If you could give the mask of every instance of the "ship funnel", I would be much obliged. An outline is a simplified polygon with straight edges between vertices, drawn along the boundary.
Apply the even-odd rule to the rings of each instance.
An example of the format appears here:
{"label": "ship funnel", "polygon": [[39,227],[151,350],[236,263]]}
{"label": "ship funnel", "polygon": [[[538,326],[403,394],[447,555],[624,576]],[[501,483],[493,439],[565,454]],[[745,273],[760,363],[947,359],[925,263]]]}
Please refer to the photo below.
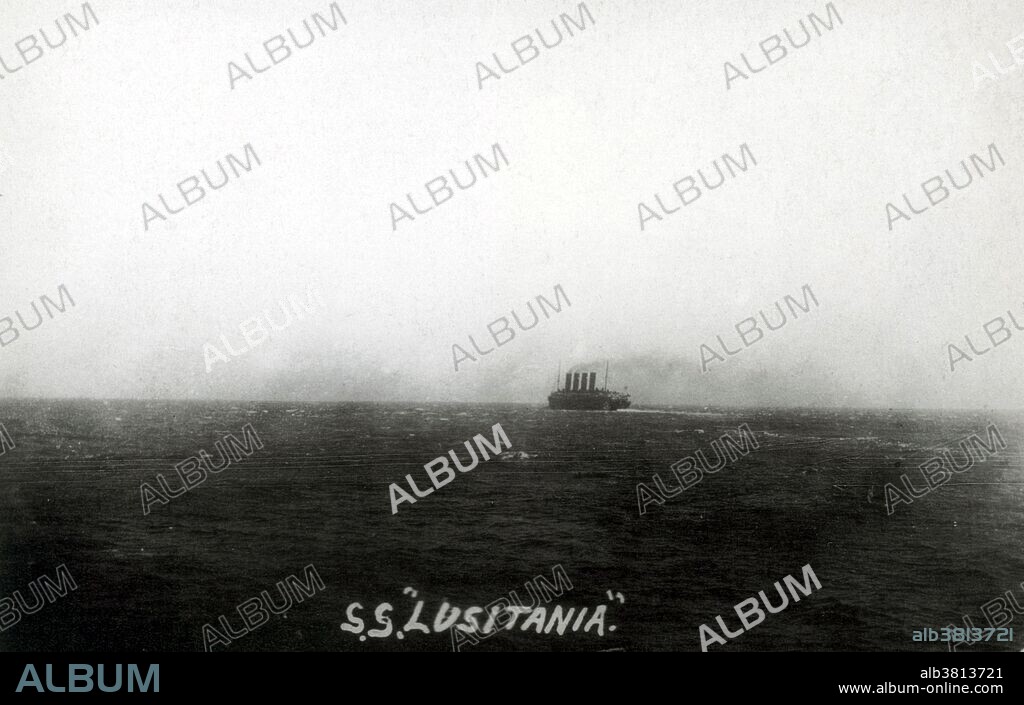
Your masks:
{"label": "ship funnel", "polygon": [[589,380],[588,391],[596,391],[596,372],[589,372]]}
{"label": "ship funnel", "polygon": [[580,391],[580,373],[573,373],[572,384],[572,391]]}
{"label": "ship funnel", "polygon": [[572,373],[566,373],[565,376],[565,388],[564,386],[565,391],[569,391],[571,387]]}

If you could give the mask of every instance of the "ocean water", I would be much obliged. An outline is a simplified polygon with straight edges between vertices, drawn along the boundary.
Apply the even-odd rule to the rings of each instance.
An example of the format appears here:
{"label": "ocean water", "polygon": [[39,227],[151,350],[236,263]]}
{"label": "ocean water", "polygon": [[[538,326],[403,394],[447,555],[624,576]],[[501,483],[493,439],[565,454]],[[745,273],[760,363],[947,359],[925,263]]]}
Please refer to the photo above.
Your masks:
{"label": "ocean water", "polygon": [[[763,590],[777,601],[772,583],[810,564],[823,587],[716,650],[945,650],[945,645],[912,642],[911,630],[957,623],[968,613],[976,626],[987,626],[979,606],[1011,590],[1024,604],[1024,494],[1020,416],[995,413],[786,410],[632,410],[613,413],[557,411],[522,405],[188,403],[184,402],[8,401],[0,404],[0,419],[17,445],[0,457],[0,598],[19,590],[30,600],[29,582],[65,563],[79,588],[0,632],[1,650],[203,650],[203,626],[223,616],[240,629],[236,606],[312,563],[326,588],[217,650],[452,650],[450,632],[368,638],[340,629],[350,605],[374,629],[374,609],[386,602],[398,631],[422,599],[421,621],[431,626],[441,605],[483,606],[515,590],[525,598],[524,583],[561,565],[573,586],[546,607],[606,607],[603,632],[502,631],[468,650],[700,650],[698,628],[721,615],[732,630],[740,627],[732,607]],[[995,422],[1008,447],[888,517],[881,488],[907,471],[917,487],[923,486],[917,464]],[[712,454],[711,440],[746,423],[761,446],[680,495],[639,515],[636,486],[658,472],[672,487],[670,464],[700,449]],[[513,447],[392,516],[387,486],[409,474],[424,489],[424,464],[471,439],[500,422]],[[139,487],[162,473],[178,488],[172,465],[203,449],[217,456],[213,443],[251,423],[265,446],[144,516]],[[1015,643],[978,646],[975,650],[1024,648],[1024,617],[1014,614]]]}

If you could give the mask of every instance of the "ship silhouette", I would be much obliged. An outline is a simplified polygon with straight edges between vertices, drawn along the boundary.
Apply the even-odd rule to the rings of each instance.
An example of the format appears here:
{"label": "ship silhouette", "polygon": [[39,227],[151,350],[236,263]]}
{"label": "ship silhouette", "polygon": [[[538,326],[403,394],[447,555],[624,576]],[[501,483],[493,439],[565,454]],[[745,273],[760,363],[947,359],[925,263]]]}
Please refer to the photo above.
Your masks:
{"label": "ship silhouette", "polygon": [[[558,388],[549,395],[548,400],[550,409],[571,410],[598,410],[611,411],[629,407],[631,403],[629,394],[607,390],[608,367],[606,362],[604,387],[599,390],[596,386],[596,371],[565,373],[564,388]],[[561,378],[560,370],[557,378]]]}

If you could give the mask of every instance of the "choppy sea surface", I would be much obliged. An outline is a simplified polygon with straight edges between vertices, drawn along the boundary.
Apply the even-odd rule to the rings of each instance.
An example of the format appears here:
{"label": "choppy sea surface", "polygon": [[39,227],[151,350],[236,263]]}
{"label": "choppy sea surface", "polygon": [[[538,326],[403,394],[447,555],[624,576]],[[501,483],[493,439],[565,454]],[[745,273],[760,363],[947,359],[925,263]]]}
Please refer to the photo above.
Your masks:
{"label": "choppy sea surface", "polygon": [[[240,624],[236,606],[312,563],[326,588],[217,650],[452,650],[449,632],[362,639],[340,628],[353,602],[370,629],[383,602],[399,630],[422,599],[421,622],[431,626],[443,602],[465,609],[524,591],[524,583],[561,565],[573,585],[549,606],[607,608],[603,632],[538,633],[515,626],[469,648],[481,650],[700,650],[698,628],[721,615],[732,630],[740,628],[732,606],[763,590],[777,601],[772,584],[810,564],[823,587],[714,650],[946,650],[945,644],[912,642],[912,630],[958,624],[967,613],[975,626],[988,626],[979,607],[1009,591],[1024,605],[1024,475],[1020,447],[1022,417],[1005,413],[793,410],[631,410],[612,413],[556,411],[525,405],[224,403],[93,401],[9,401],[0,403],[0,420],[17,446],[0,456],[0,599],[18,590],[31,601],[29,583],[64,563],[79,587],[0,632],[1,650],[203,650],[203,624]],[[889,517],[882,489],[907,471],[916,487],[924,486],[917,465],[994,422],[1008,447]],[[636,486],[658,474],[672,487],[670,464],[699,450],[714,457],[710,441],[747,423],[761,446],[694,487],[639,515]],[[203,449],[217,457],[213,443],[251,423],[264,447],[144,516],[139,487],[162,473],[177,488],[173,465]],[[427,487],[423,465],[472,438],[500,423],[513,447],[393,515],[387,487],[410,473],[420,489]],[[975,646],[974,650],[1024,648],[1024,617],[1014,613],[1015,643]]]}

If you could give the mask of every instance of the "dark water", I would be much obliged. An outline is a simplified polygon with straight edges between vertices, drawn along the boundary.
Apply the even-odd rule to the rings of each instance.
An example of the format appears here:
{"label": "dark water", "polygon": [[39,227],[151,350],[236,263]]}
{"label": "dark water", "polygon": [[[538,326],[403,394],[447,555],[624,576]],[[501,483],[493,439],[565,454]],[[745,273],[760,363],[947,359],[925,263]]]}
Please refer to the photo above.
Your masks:
{"label": "dark water", "polygon": [[[226,647],[232,650],[451,650],[448,633],[361,640],[339,628],[349,603],[360,602],[371,629],[376,605],[390,601],[397,628],[410,616],[415,601],[402,590],[411,586],[426,603],[420,621],[430,624],[444,600],[460,607],[483,606],[561,564],[574,587],[555,601],[566,607],[607,605],[605,634],[502,631],[474,650],[699,650],[698,627],[721,614],[731,629],[739,628],[732,606],[810,563],[823,587],[716,650],[945,650],[944,645],[911,642],[912,629],[945,626],[969,613],[977,626],[987,626],[978,607],[1010,590],[1024,604],[1024,480],[1020,452],[1021,418],[992,413],[773,411],[579,413],[500,405],[232,404],[83,402],[3,402],[0,419],[18,446],[0,457],[0,597],[27,590],[29,582],[65,563],[79,588],[0,633],[2,650],[202,650],[202,626],[223,614],[237,626],[236,605],[313,563],[327,588]],[[747,422],[762,446],[688,491],[639,516],[635,488],[673,463]],[[995,422],[1009,447],[889,517],[880,490],[906,470],[919,487],[918,463]],[[497,423],[522,455],[491,460],[392,516],[387,485],[409,473],[424,488],[423,465]],[[142,514],[139,486],[163,472],[178,487],[171,466],[229,434],[239,435],[252,422],[265,446],[182,496]],[[1015,644],[991,644],[991,650],[1024,647],[1024,618],[1014,614]],[[607,590],[623,593],[626,603],[608,602]]]}

